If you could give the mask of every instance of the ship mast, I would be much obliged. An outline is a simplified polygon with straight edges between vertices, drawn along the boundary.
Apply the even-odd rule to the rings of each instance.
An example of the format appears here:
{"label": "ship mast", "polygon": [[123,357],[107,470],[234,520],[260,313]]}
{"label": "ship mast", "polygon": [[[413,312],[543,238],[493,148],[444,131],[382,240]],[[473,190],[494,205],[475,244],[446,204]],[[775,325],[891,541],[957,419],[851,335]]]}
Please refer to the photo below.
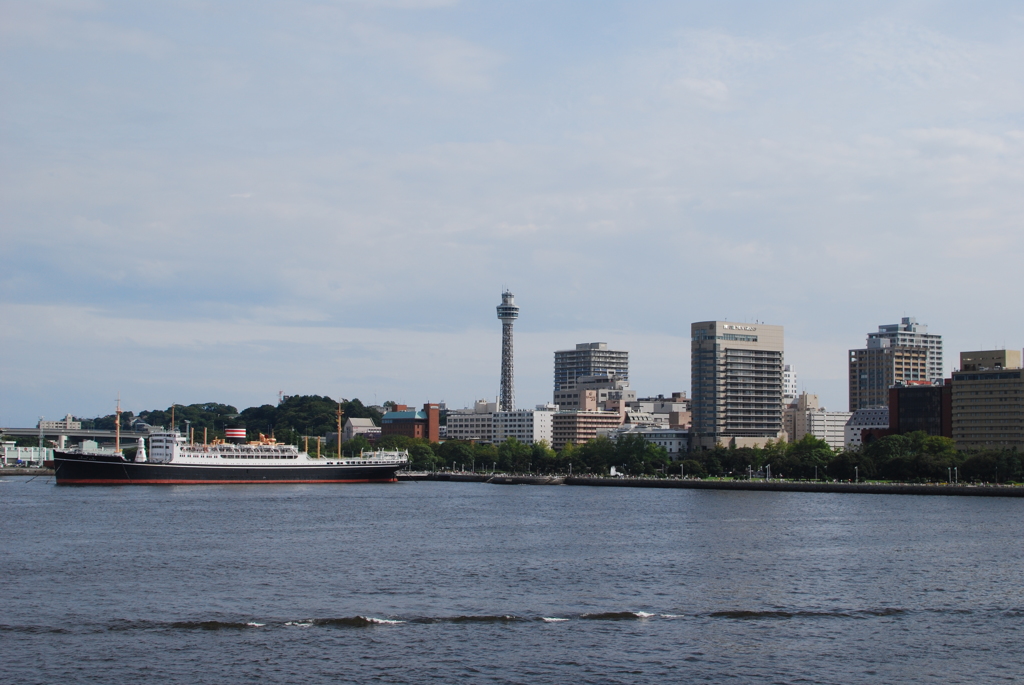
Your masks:
{"label": "ship mast", "polygon": [[121,417],[120,398],[118,393],[116,412],[115,441],[115,448],[117,452],[121,452],[120,441],[120,429]]}
{"label": "ship mast", "polygon": [[341,415],[345,413],[341,411],[341,402],[338,402],[338,459],[341,459]]}

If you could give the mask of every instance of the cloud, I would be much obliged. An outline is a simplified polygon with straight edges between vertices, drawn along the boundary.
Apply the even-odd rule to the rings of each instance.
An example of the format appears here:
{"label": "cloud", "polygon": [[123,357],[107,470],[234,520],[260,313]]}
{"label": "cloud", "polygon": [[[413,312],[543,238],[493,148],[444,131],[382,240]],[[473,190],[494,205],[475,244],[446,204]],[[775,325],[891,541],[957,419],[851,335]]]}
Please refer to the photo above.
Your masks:
{"label": "cloud", "polygon": [[134,27],[127,27],[92,17],[104,14],[105,7],[101,3],[72,1],[65,2],[5,2],[3,21],[0,21],[0,35],[10,47],[29,45],[68,52],[79,50],[135,54],[153,58],[163,58],[174,50],[174,43],[154,32]]}
{"label": "cloud", "polygon": [[[3,307],[54,307],[52,318],[19,315],[9,364],[22,384],[50,358],[71,358],[76,349],[58,335],[62,325],[87,332],[88,350],[108,368],[128,359],[122,382],[167,383],[253,399],[265,389],[326,392],[325,384],[467,401],[496,392],[493,305],[503,283],[526,305],[519,326],[524,400],[547,400],[551,351],[588,339],[616,338],[635,355],[641,392],[686,389],[688,322],[727,315],[783,323],[795,336],[790,360],[825,384],[843,376],[845,349],[861,344],[864,332],[909,310],[944,334],[1005,313],[976,293],[1024,290],[1019,270],[1024,189],[1019,111],[1024,102],[1020,26],[1000,34],[873,17],[826,30],[784,3],[768,28],[718,13],[708,20],[666,14],[656,22],[632,12],[617,25],[595,5],[586,31],[556,28],[583,5],[521,14],[486,3],[419,14],[341,2],[254,10],[247,20],[175,6],[139,16],[111,8],[16,7],[43,22],[9,48],[3,165],[0,170],[5,267],[0,276]],[[123,59],[94,45],[89,22],[124,33],[111,43],[126,54],[174,55],[173,59]],[[81,397],[101,375],[70,366],[46,388],[60,398],[59,377],[77,384]],[[168,44],[149,54],[143,44],[154,34]],[[1007,337],[1024,337],[1024,324],[1009,322]],[[659,379],[658,363],[676,370]],[[822,398],[836,408],[845,396]]]}

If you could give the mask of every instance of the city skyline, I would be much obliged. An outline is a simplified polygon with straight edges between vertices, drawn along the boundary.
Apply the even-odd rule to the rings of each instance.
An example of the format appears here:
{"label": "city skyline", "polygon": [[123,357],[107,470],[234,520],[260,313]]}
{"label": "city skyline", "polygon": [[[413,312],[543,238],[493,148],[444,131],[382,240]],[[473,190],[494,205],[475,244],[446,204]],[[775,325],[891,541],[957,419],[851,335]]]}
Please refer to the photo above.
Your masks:
{"label": "city skyline", "polygon": [[1015,4],[872,3],[818,8],[803,4],[599,3],[352,2],[251,6],[240,23],[235,8],[199,5],[7,3],[1,23],[5,106],[0,118],[0,232],[5,248],[0,291],[0,425],[33,425],[40,417],[107,415],[119,392],[128,410],[215,400],[245,406],[274,403],[279,391],[460,406],[497,395],[500,335],[494,320],[494,294],[507,285],[529,316],[516,324],[516,405],[527,408],[551,398],[551,353],[591,339],[630,352],[630,384],[642,394],[689,390],[689,323],[702,320],[770,321],[786,328],[786,361],[799,369],[799,386],[835,410],[847,406],[847,354],[876,326],[915,317],[943,336],[947,376],[959,351],[1024,346],[1024,321],[1004,314],[1007,300],[981,294],[1024,292],[1021,164],[1024,160],[1024,20]]}

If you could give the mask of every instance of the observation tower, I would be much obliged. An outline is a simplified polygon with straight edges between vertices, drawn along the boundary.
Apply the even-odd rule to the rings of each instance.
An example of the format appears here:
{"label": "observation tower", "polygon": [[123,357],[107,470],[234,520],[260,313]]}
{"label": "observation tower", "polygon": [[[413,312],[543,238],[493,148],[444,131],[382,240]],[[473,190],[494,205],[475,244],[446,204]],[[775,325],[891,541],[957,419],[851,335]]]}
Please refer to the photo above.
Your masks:
{"label": "observation tower", "polygon": [[502,323],[502,349],[499,411],[515,411],[514,388],[513,343],[513,325],[519,314],[519,307],[515,305],[513,294],[507,290],[502,293],[502,303],[497,306],[497,315]]}

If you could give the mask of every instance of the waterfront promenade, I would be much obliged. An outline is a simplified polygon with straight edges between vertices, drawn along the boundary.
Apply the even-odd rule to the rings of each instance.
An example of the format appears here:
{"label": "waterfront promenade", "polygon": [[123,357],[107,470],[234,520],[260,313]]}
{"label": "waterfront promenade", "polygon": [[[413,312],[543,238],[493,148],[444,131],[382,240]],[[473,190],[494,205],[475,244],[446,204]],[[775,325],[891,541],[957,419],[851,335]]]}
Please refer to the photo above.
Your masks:
{"label": "waterfront promenade", "polygon": [[422,480],[511,484],[533,484],[583,486],[752,491],[839,493],[905,495],[977,496],[990,497],[1024,497],[1024,486],[981,484],[938,484],[818,482],[808,481],[688,479],[670,478],[561,477],[525,476],[514,477],[455,472],[417,473],[399,473],[399,480]]}

